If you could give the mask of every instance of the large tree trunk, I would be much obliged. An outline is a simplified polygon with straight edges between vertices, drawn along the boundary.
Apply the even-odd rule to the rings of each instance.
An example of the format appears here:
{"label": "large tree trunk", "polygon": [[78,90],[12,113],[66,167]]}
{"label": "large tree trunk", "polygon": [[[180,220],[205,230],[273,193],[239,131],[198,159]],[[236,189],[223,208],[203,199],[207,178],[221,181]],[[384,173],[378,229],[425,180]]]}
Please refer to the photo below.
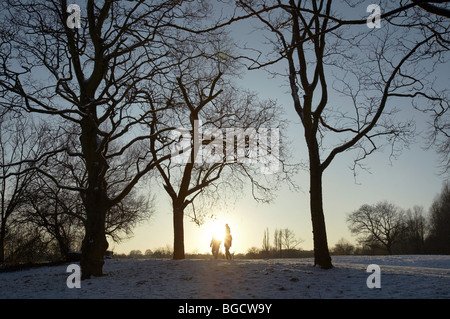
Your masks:
{"label": "large tree trunk", "polygon": [[1,220],[0,235],[0,264],[4,263],[5,259],[5,252],[4,245],[5,241],[4,240],[6,236],[6,229],[5,220]]}
{"label": "large tree trunk", "polygon": [[386,246],[386,247],[388,254],[388,255],[392,255],[392,244],[390,243],[389,242]]}
{"label": "large tree trunk", "polygon": [[108,247],[108,243],[106,239],[105,230],[105,219],[107,210],[105,205],[99,202],[97,206],[95,203],[95,197],[89,195],[91,204],[86,207],[87,213],[86,233],[82,243],[82,254],[80,263],[82,272],[82,279],[88,279],[91,275],[96,276],[102,276],[103,274],[104,255]]}
{"label": "large tree trunk", "polygon": [[69,247],[68,243],[67,238],[65,238],[61,235],[59,234],[59,230],[57,229],[55,233],[55,238],[58,244],[58,245],[62,260],[64,261],[68,261],[69,259]]}
{"label": "large tree trunk", "polygon": [[92,276],[103,276],[104,255],[108,247],[108,243],[106,239],[105,228],[106,215],[109,208],[105,175],[109,167],[100,149],[100,142],[97,136],[97,130],[92,118],[85,117],[82,123],[82,131],[80,139],[85,158],[88,175],[88,187],[83,197],[83,200],[86,211],[86,215],[85,236],[82,243],[82,255],[80,264],[82,273],[82,279],[86,279]]}
{"label": "large tree trunk", "polygon": [[325,269],[329,269],[333,267],[330,256],[327,242],[327,238],[322,197],[322,170],[320,166],[320,162],[318,149],[310,151],[310,206],[313,232],[314,254],[314,266],[318,265]]}
{"label": "large tree trunk", "polygon": [[184,240],[184,209],[180,208],[178,204],[173,204],[173,217],[174,239],[174,244],[173,259],[185,259]]}

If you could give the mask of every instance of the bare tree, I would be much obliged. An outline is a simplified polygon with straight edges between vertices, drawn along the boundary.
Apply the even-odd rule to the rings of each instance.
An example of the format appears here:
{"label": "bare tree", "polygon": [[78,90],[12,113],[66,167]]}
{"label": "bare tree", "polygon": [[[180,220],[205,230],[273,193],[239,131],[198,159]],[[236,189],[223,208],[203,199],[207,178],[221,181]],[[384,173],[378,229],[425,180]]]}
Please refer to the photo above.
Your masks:
{"label": "bare tree", "polygon": [[[17,209],[18,215],[14,219],[14,223],[21,224],[31,223],[45,230],[57,243],[62,260],[70,260],[72,251],[80,248],[83,237],[83,232],[86,221],[86,212],[80,195],[72,191],[60,188],[53,182],[55,178],[61,186],[76,182],[70,179],[74,164],[73,159],[50,158],[48,162],[53,167],[46,172],[54,177],[51,180],[38,172],[28,182],[21,207]],[[133,189],[119,204],[108,210],[105,223],[105,234],[115,242],[119,242],[124,238],[129,237],[137,223],[149,219],[152,212],[149,205],[150,200],[137,194],[137,190]],[[119,181],[112,180],[110,176],[107,181],[110,186]],[[81,186],[86,182],[79,180]]]}
{"label": "bare tree", "polygon": [[369,245],[374,242],[380,244],[386,249],[389,254],[392,254],[392,247],[403,239],[404,231],[406,227],[403,216],[404,215],[403,211],[391,203],[385,202],[380,202],[375,205],[362,205],[359,209],[348,216],[347,221],[349,224],[349,228],[352,233],[360,236],[361,243],[362,242]]}
{"label": "bare tree", "polygon": [[[104,253],[108,246],[105,227],[107,212],[121,202],[131,191],[141,178],[156,165],[143,141],[154,138],[140,126],[145,119],[152,118],[152,113],[160,111],[143,107],[147,96],[146,87],[157,84],[156,78],[174,65],[166,55],[168,48],[183,38],[182,32],[177,30],[177,24],[186,25],[191,18],[193,22],[205,15],[206,4],[200,2],[178,1],[125,2],[108,0],[100,3],[88,0],[82,8],[80,28],[72,28],[66,23],[69,17],[67,1],[48,1],[23,0],[2,2],[3,17],[0,44],[0,81],[1,103],[3,110],[32,112],[62,120],[62,127],[74,127],[80,141],[80,146],[74,149],[67,147],[68,154],[79,157],[85,167],[87,184],[83,187],[72,185],[58,185],[63,188],[79,191],[86,212],[85,235],[82,246],[82,278],[102,275]],[[133,167],[123,182],[115,185],[115,194],[108,193],[107,177],[113,166]],[[117,149],[110,148],[113,143],[121,146]]]}
{"label": "bare tree", "polygon": [[276,255],[277,253],[280,258],[282,257],[282,230],[276,229],[275,228],[274,235],[274,248]]}
{"label": "bare tree", "polygon": [[428,133],[427,140],[427,149],[435,148],[440,158],[440,162],[443,174],[450,173],[450,123],[449,119],[450,105],[449,100],[445,100],[442,98],[435,104],[422,106],[418,106],[417,108],[431,115],[432,119]]}
{"label": "bare tree", "polygon": [[406,210],[404,218],[405,218],[405,232],[404,236],[407,247],[406,248],[408,253],[414,253],[419,254],[425,252],[425,240],[427,229],[428,228],[426,219],[424,215],[424,208],[421,206],[415,206],[411,209]]}
{"label": "bare tree", "polygon": [[56,187],[53,182],[41,176],[36,176],[28,185],[26,193],[24,197],[25,201],[23,206],[18,211],[18,215],[15,219],[15,223],[22,225],[33,223],[36,227],[43,228],[57,243],[62,260],[69,260],[69,253],[74,249],[78,248],[78,243],[81,243],[83,232],[83,225],[81,217],[82,205],[81,201],[76,198],[78,194],[74,192],[69,191]]}
{"label": "bare tree", "polygon": [[450,1],[444,0],[427,0],[423,1],[419,0],[410,0],[411,2],[427,12],[437,15],[448,18],[450,18],[450,9],[448,6],[448,2]]}
{"label": "bare tree", "polygon": [[355,247],[347,240],[343,238],[341,238],[335,245],[332,251],[334,255],[349,255],[354,253],[355,249]]}
{"label": "bare tree", "polygon": [[282,231],[282,238],[281,236],[282,245],[286,251],[287,250],[296,249],[303,241],[300,239],[296,238],[295,232],[288,228],[287,228],[283,230]]}
{"label": "bare tree", "polygon": [[[8,115],[0,118],[0,263],[3,263],[5,259],[5,239],[7,235],[9,219],[15,213],[26,203],[26,196],[29,184],[36,176],[36,171],[28,169],[32,166],[38,166],[42,165],[46,158],[47,151],[44,141],[45,136],[48,130],[46,126],[35,125],[32,121],[20,117],[14,120],[8,119]],[[35,161],[28,161],[29,157],[37,160]]]}
{"label": "bare tree", "polygon": [[269,230],[267,227],[264,232],[262,248],[261,251],[264,255],[264,257],[268,257],[270,254],[270,248],[271,250],[270,243],[269,234]]}
{"label": "bare tree", "polygon": [[[439,45],[439,50],[434,51],[439,57],[437,60],[443,59],[442,52],[448,52],[450,48],[450,41],[448,35],[449,26],[447,21],[450,17],[450,8],[448,0],[435,1],[433,0],[410,0],[409,3],[394,3],[391,1],[380,1],[380,7],[383,11],[380,17],[381,21],[386,22],[398,28],[407,28],[412,30],[416,29],[419,30],[424,29],[435,35],[435,40]],[[450,165],[450,146],[449,142],[450,136],[450,123],[448,122],[449,102],[448,92],[445,87],[441,90],[437,89],[434,83],[425,90],[409,94],[410,97],[424,97],[413,102],[413,106],[417,109],[427,114],[431,114],[430,128],[427,135],[427,149],[434,147],[440,158],[443,173],[448,173]],[[358,19],[349,20],[326,15],[332,22],[324,32],[329,32],[346,25],[363,25],[367,23],[367,19]],[[349,6],[354,7],[361,4],[357,2],[354,3],[344,0]],[[403,20],[399,22],[399,17],[403,17]]]}
{"label": "bare tree", "polygon": [[[248,180],[251,185],[253,198],[261,202],[269,202],[273,195],[278,178],[290,182],[287,165],[285,165],[285,152],[279,141],[281,137],[277,133],[282,130],[281,118],[276,114],[276,101],[259,101],[255,94],[237,89],[231,81],[231,77],[235,76],[238,68],[228,57],[231,46],[225,35],[220,33],[215,35],[207,34],[204,41],[197,35],[195,40],[196,46],[183,45],[181,53],[176,51],[171,54],[173,60],[177,61],[177,69],[172,76],[172,84],[166,92],[156,92],[150,98],[150,105],[157,103],[157,99],[164,93],[165,103],[173,106],[171,112],[165,113],[163,118],[152,120],[151,134],[170,126],[179,128],[161,136],[150,145],[154,158],[164,157],[168,152],[172,154],[170,161],[158,163],[157,167],[165,189],[171,199],[173,211],[174,241],[174,259],[184,259],[184,219],[187,208],[189,217],[198,224],[201,224],[205,215],[210,215],[209,209],[221,201],[226,202],[233,199],[230,193],[238,194]],[[257,134],[270,129],[271,136],[270,143],[267,142],[267,135]],[[169,140],[172,146],[169,150],[163,146]],[[272,168],[270,178],[263,170]],[[272,158],[267,164],[264,156]]]}
{"label": "bare tree", "polygon": [[[433,72],[434,67],[441,62],[441,55],[447,51],[448,25],[442,22],[442,18],[423,12],[417,15],[412,23],[411,17],[400,14],[415,8],[418,3],[412,3],[406,8],[387,10],[390,17],[389,24],[394,27],[381,28],[376,31],[354,29],[359,25],[366,24],[366,20],[350,20],[339,19],[333,9],[333,1],[264,1],[259,3],[241,0],[238,5],[259,20],[264,29],[274,36],[268,40],[274,49],[269,54],[253,49],[258,55],[254,57],[248,57],[251,62],[250,68],[268,68],[283,60],[288,70],[284,75],[289,84],[295,110],[300,118],[304,133],[304,139],[307,146],[310,178],[310,205],[313,233],[315,264],[327,269],[332,267],[327,240],[322,194],[322,178],[324,172],[338,155],[346,151],[353,151],[356,155],[352,169],[363,167],[361,161],[378,149],[383,142],[391,147],[391,156],[397,155],[403,145],[408,144],[414,135],[414,124],[409,120],[402,121],[394,115],[399,111],[393,105],[394,100],[401,97],[411,99],[419,97],[429,101],[439,101],[443,98],[431,90],[429,74]],[[337,93],[349,98],[340,102],[329,99]],[[422,61],[433,61],[431,71],[423,66]]]}
{"label": "bare tree", "polygon": [[[274,256],[281,258],[283,255],[283,250],[292,255],[293,250],[298,248],[298,246],[304,241],[297,238],[294,232],[288,228],[284,229],[275,229],[274,234],[274,247],[273,245],[274,252]],[[268,255],[270,250],[268,229],[265,230],[263,241],[263,247],[261,251],[266,253],[266,258]]]}
{"label": "bare tree", "polygon": [[450,186],[449,182],[445,182],[440,193],[434,200],[430,208],[430,212],[429,233],[426,239],[427,249],[430,253],[446,254],[450,254],[450,235],[449,231],[450,223]]}

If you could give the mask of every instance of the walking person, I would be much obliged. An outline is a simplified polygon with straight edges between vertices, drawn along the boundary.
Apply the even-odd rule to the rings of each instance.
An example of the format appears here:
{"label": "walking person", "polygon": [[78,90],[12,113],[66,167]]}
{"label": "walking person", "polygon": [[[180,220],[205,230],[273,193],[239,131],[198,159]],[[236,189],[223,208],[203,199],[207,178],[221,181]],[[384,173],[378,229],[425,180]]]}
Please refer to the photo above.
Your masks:
{"label": "walking person", "polygon": [[212,254],[214,257],[215,260],[216,258],[217,260],[220,247],[222,241],[218,239],[217,239],[214,235],[210,244],[210,247],[212,247]]}
{"label": "walking person", "polygon": [[224,245],[225,249],[226,259],[232,259],[232,257],[229,250],[232,244],[232,237],[229,225],[227,224],[225,225],[226,229],[225,232]]}

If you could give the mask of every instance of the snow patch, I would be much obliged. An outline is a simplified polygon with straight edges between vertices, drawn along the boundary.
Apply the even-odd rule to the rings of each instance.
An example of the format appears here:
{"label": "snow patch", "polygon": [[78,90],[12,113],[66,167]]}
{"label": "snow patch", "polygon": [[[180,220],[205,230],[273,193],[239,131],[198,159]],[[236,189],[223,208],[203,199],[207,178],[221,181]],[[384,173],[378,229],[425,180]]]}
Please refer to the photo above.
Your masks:
{"label": "snow patch", "polygon": [[[313,259],[226,260],[156,260],[110,259],[105,261],[104,270],[105,276],[81,281],[81,289],[68,289],[66,283],[67,275],[67,265],[40,268],[0,274],[0,298],[178,298],[182,299],[195,298],[260,298],[279,299],[304,298],[450,298],[450,256],[435,256],[419,255],[415,256],[333,256],[334,269],[324,270],[313,266]],[[370,264],[378,264],[381,270],[381,289],[369,289],[365,283],[369,274],[365,271]]]}

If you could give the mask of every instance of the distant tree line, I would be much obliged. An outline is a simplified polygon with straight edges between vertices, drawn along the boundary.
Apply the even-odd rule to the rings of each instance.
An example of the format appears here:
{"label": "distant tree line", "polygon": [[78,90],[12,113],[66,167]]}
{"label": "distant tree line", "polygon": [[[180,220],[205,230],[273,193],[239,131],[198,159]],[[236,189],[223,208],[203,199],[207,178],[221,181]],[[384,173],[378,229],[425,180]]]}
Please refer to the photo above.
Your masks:
{"label": "distant tree line", "polygon": [[146,249],[144,253],[140,250],[132,250],[127,254],[123,253],[119,254],[114,254],[115,259],[116,258],[129,258],[138,259],[159,258],[172,258],[173,254],[173,248],[168,245],[165,247],[160,247],[154,250],[148,249]]}
{"label": "distant tree line", "polygon": [[[357,235],[357,246],[342,237],[330,250],[332,255],[354,255],[393,254],[450,254],[450,184],[447,182],[432,203],[427,214],[423,206],[416,206],[407,209],[403,209],[387,201],[382,201],[372,205],[366,204],[348,215],[347,220],[348,226],[352,234]],[[247,258],[251,259],[264,258],[292,258],[313,257],[313,252],[299,249],[299,245],[304,241],[296,238],[295,233],[289,229],[278,229],[274,231],[272,245],[270,239],[269,231],[267,227],[264,232],[261,248],[255,247],[249,248],[246,254],[242,254],[237,258]]]}
{"label": "distant tree line", "polygon": [[347,220],[350,231],[357,236],[360,247],[356,248],[344,239],[340,240],[332,250],[334,254],[398,254],[450,254],[450,185],[446,182],[441,192],[434,200],[427,216],[423,207],[417,206],[406,210],[386,201],[380,202],[374,205],[363,205],[357,210],[349,214]]}
{"label": "distant tree line", "polygon": [[[371,205],[364,204],[357,210],[348,215],[347,220],[350,231],[358,237],[358,247],[342,237],[331,249],[331,255],[362,255],[385,254],[450,254],[450,184],[446,183],[443,187],[441,192],[434,200],[427,215],[423,206],[415,206],[411,209],[404,210],[391,203],[384,201]],[[272,243],[268,227],[264,230],[261,248],[255,247],[249,248],[245,254],[235,254],[234,259],[298,258],[313,257],[313,251],[303,250],[299,247],[303,240],[299,239],[291,229],[274,229]],[[153,250],[147,249],[144,253],[139,250],[133,250],[128,254],[115,254],[116,258],[172,258],[173,251],[171,247],[167,246]],[[211,254],[186,254],[186,258],[195,258],[206,259],[211,258]],[[40,247],[42,241],[38,241],[33,245]]]}
{"label": "distant tree line", "polygon": [[[249,248],[246,253],[241,253],[233,254],[233,259],[244,259],[289,258],[312,257],[312,252],[301,250],[300,245],[303,241],[295,235],[294,231],[288,228],[282,229],[275,229],[273,236],[273,241],[271,244],[269,230],[267,227],[264,231],[263,239],[261,248],[255,247]],[[165,247],[161,247],[154,250],[148,249],[143,252],[140,250],[132,250],[127,254],[123,253],[113,255],[117,258],[132,258],[137,259],[160,258],[171,258],[174,250],[168,245]],[[212,257],[210,253],[186,253],[186,258],[197,259],[211,259]],[[219,253],[219,259],[226,258],[220,251]]]}
{"label": "distant tree line", "polygon": [[246,254],[243,254],[237,258],[257,259],[262,258],[293,258],[306,257],[305,252],[299,247],[303,240],[297,237],[294,231],[288,228],[282,229],[275,229],[273,235],[273,242],[271,243],[269,231],[267,227],[264,231],[261,248],[255,247],[249,248]]}

